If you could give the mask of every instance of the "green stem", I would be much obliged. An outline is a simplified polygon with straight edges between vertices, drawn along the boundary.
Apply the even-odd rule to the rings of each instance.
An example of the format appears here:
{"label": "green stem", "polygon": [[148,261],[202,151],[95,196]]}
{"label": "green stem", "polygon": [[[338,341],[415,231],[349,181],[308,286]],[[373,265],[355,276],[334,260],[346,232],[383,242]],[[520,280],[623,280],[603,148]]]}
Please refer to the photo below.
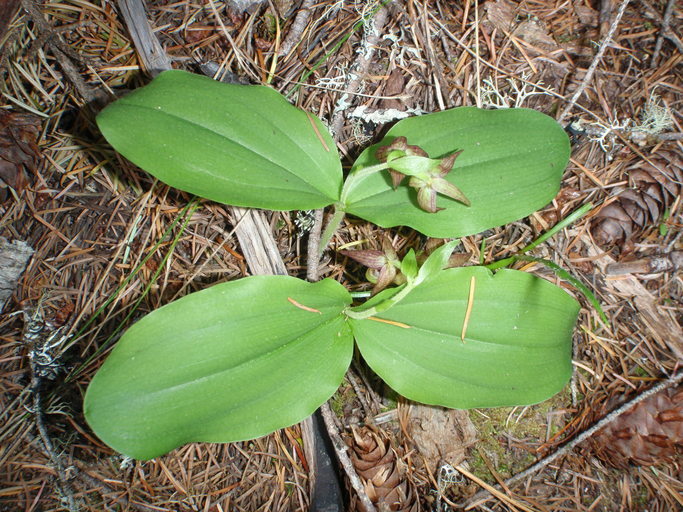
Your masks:
{"label": "green stem", "polygon": [[348,195],[352,187],[360,180],[373,174],[389,168],[389,163],[382,163],[360,169],[348,176],[344,183],[341,194],[340,201],[334,205],[334,214],[326,226],[321,236],[319,248],[319,257],[329,243],[334,233],[340,226],[345,214],[345,207]]}
{"label": "green stem", "polygon": [[340,201],[341,205],[346,205],[348,195],[353,187],[361,180],[369,176],[378,172],[389,168],[390,164],[386,162],[362,168],[350,174],[345,181],[341,194]]}
{"label": "green stem", "polygon": [[359,320],[366,319],[384,311],[385,311],[395,304],[399,302],[409,294],[417,285],[415,282],[405,284],[404,288],[394,295],[373,307],[359,311],[355,308],[347,308],[344,312],[348,317]]}
{"label": "green stem", "polygon": [[332,217],[329,221],[320,237],[320,242],[318,250],[318,259],[320,257],[330,241],[332,237],[341,224],[345,214],[344,210],[339,203],[334,205],[334,213]]}
{"label": "green stem", "polygon": [[516,255],[485,265],[485,267],[493,271],[508,266],[516,261],[518,257],[532,250],[553,236],[559,231],[575,222],[589,212],[593,207],[592,203],[587,203],[570,214],[559,222],[545,233],[520,250]]}

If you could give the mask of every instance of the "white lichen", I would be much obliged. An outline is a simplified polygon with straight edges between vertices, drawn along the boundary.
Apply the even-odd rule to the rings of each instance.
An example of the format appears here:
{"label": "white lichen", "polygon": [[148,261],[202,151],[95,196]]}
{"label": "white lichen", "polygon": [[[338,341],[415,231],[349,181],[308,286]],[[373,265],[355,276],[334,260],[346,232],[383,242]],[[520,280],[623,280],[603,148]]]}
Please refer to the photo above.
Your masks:
{"label": "white lichen", "polygon": [[385,124],[393,121],[413,116],[425,114],[425,112],[418,108],[415,109],[409,108],[404,111],[396,109],[371,109],[364,105],[356,107],[347,115],[351,118],[361,119],[366,122],[370,122],[379,125]]}
{"label": "white lichen", "polygon": [[542,87],[543,81],[536,84],[528,82],[528,74],[522,74],[521,80],[513,78],[507,78],[507,90],[502,91],[491,78],[486,78],[482,80],[482,85],[480,90],[482,105],[485,108],[518,108],[522,107],[527,99],[533,96],[540,95],[551,95],[548,89]]}
{"label": "white lichen", "polygon": [[673,118],[670,110],[666,105],[662,105],[659,97],[653,91],[641,112],[639,124],[634,125],[630,132],[642,132],[651,135],[656,135],[669,130],[673,127]]}

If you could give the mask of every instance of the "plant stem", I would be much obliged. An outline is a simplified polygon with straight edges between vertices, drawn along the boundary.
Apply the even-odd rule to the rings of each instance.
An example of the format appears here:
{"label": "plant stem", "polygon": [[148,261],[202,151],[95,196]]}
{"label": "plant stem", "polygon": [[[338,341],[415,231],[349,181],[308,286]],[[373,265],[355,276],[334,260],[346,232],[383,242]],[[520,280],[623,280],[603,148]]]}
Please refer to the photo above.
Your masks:
{"label": "plant stem", "polygon": [[341,224],[345,214],[344,210],[339,203],[334,205],[334,213],[332,217],[329,221],[320,237],[320,241],[318,247],[318,251],[316,257],[320,258],[324,250],[329,243],[332,237]]}
{"label": "plant stem", "polygon": [[345,181],[342,190],[339,204],[346,205],[348,195],[354,186],[357,185],[358,181],[378,172],[389,168],[390,164],[385,162],[362,168],[350,174]]}
{"label": "plant stem", "polygon": [[530,251],[553,236],[562,229],[575,222],[589,212],[593,207],[592,203],[587,203],[567,216],[546,232],[520,250],[516,255],[485,265],[486,268],[493,271],[503,267],[505,267],[515,262],[518,257]]}
{"label": "plant stem", "polygon": [[393,305],[397,303],[407,296],[415,287],[417,285],[415,281],[406,284],[399,292],[373,307],[358,311],[357,308],[348,308],[343,312],[349,317],[358,320],[366,319],[388,309]]}
{"label": "plant stem", "polygon": [[329,243],[334,233],[340,226],[345,214],[345,207],[348,195],[352,187],[360,180],[366,177],[390,167],[388,163],[381,163],[357,170],[348,176],[344,183],[341,194],[340,201],[334,205],[334,213],[321,235],[317,257],[321,257],[322,253]]}

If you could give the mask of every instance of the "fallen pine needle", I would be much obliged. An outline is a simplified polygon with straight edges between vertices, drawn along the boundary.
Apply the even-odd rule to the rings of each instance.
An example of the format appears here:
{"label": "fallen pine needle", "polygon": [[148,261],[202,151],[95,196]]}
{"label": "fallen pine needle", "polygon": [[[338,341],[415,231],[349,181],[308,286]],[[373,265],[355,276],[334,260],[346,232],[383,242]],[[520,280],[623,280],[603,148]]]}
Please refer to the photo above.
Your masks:
{"label": "fallen pine needle", "polygon": [[[535,511],[516,500],[488,484],[461,466],[457,466],[454,468],[466,477],[485,489],[493,495],[509,505],[519,508],[527,512],[533,512]],[[473,506],[469,506],[466,510],[473,508]]]}
{"label": "fallen pine needle", "polygon": [[296,307],[303,310],[320,314],[323,314],[319,310],[312,308],[306,306],[301,304],[290,297],[287,297],[287,300]]}
{"label": "fallen pine needle", "polygon": [[462,343],[465,343],[465,338],[468,325],[473,305],[474,294],[475,290],[476,279],[473,275],[471,278],[469,291],[468,302],[464,320],[461,332],[461,339]]}
{"label": "fallen pine needle", "polygon": [[399,327],[406,329],[411,328],[411,326],[406,324],[389,320],[383,319],[376,317],[369,317],[366,319],[384,323],[385,323]]}
{"label": "fallen pine needle", "polygon": [[314,130],[316,135],[320,141],[326,151],[326,152],[330,152],[330,150],[324,139],[321,134],[312,116],[307,112],[306,113],[306,114]]}

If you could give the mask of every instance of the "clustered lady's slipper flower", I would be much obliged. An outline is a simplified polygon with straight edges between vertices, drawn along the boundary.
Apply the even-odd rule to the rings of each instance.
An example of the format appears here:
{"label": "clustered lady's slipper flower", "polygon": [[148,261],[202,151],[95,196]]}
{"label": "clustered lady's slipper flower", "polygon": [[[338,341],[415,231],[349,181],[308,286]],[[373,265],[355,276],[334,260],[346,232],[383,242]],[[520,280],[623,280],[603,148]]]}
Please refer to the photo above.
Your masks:
{"label": "clustered lady's slipper flower", "polygon": [[440,160],[432,160],[424,150],[418,146],[408,145],[406,137],[397,137],[390,145],[377,148],[376,157],[380,162],[391,162],[395,161],[400,170],[393,168],[389,168],[394,188],[398,186],[406,175],[411,175],[408,185],[416,189],[418,204],[424,210],[431,213],[435,213],[443,208],[436,207],[437,192],[469,206],[471,203],[459,188],[445,179],[446,175],[452,170],[456,159],[461,151],[456,152]]}
{"label": "clustered lady's slipper flower", "polygon": [[388,237],[384,236],[382,240],[382,250],[341,250],[340,253],[360,263],[368,268],[366,275],[369,281],[375,283],[372,291],[373,295],[384,289],[393,282],[396,282],[401,276],[397,275],[401,264],[397,254]]}

